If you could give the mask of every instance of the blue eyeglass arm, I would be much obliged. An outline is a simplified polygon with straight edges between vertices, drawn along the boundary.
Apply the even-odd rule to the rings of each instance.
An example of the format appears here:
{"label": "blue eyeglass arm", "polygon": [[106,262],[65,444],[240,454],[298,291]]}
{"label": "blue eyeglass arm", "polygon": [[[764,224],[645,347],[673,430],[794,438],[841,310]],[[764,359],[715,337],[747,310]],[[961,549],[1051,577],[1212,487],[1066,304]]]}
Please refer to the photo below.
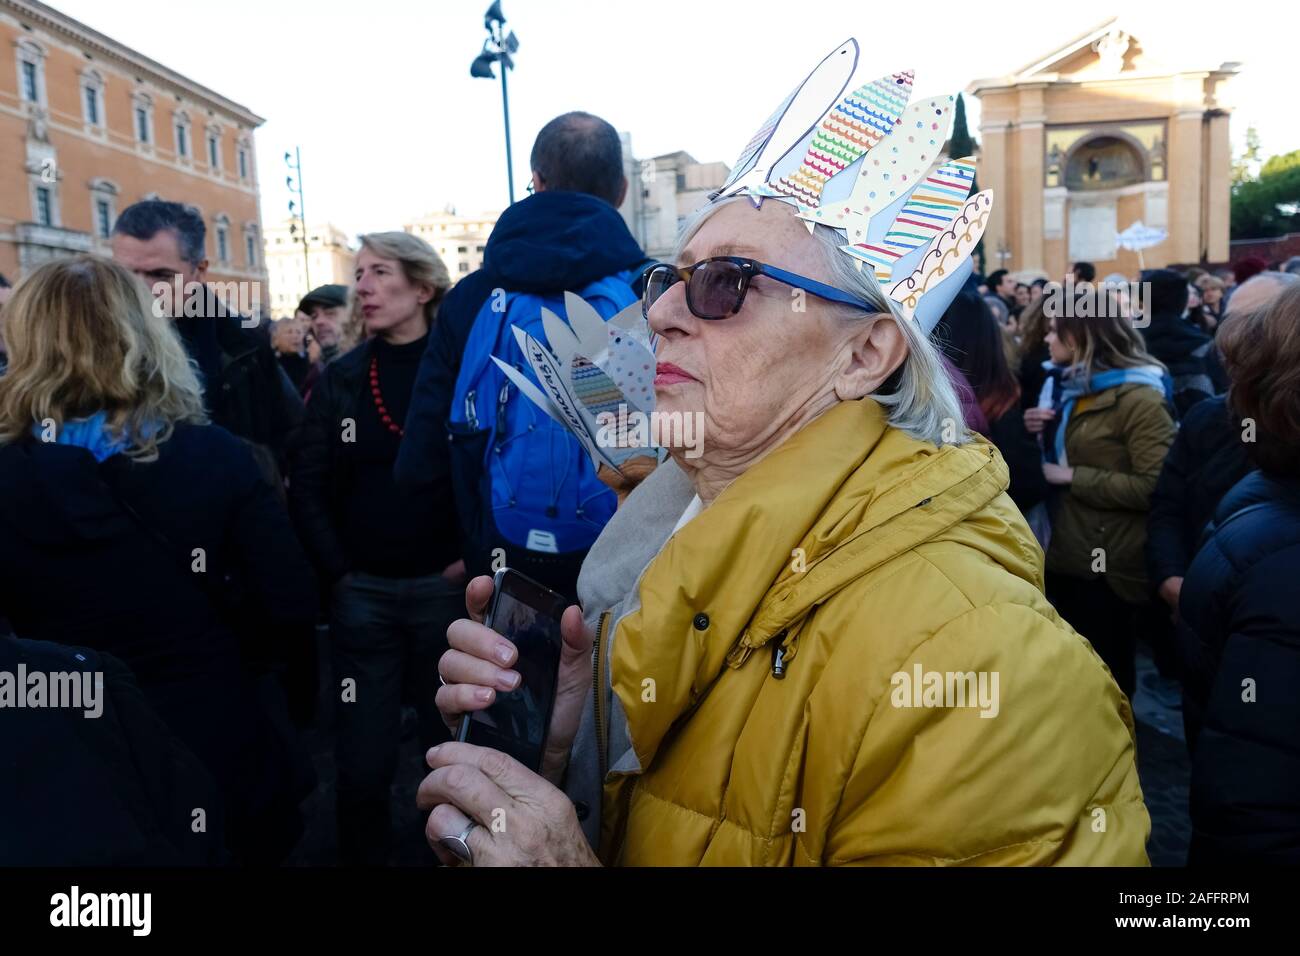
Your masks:
{"label": "blue eyeglass arm", "polygon": [[757,274],[763,274],[796,288],[809,292],[823,299],[860,308],[872,314],[881,311],[866,301],[813,279],[802,276],[765,264],[757,264]]}

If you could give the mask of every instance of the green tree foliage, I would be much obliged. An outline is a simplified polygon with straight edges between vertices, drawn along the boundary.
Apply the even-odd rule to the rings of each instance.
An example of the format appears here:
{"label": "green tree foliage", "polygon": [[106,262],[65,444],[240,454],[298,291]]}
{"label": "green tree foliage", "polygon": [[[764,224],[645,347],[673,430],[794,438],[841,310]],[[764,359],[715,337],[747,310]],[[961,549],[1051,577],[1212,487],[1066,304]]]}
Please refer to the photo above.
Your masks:
{"label": "green tree foliage", "polygon": [[[969,132],[963,95],[958,93],[954,116],[953,127],[948,146],[948,157],[954,159],[974,155],[977,146]],[[984,262],[984,250],[982,237],[973,254],[978,265]],[[978,193],[980,189],[977,177],[972,180],[971,195]]]}
{"label": "green tree foliage", "polygon": [[1233,185],[1231,200],[1231,238],[1236,239],[1265,238],[1278,236],[1300,230],[1300,149],[1286,154],[1272,157],[1264,163],[1257,178],[1245,178]]}

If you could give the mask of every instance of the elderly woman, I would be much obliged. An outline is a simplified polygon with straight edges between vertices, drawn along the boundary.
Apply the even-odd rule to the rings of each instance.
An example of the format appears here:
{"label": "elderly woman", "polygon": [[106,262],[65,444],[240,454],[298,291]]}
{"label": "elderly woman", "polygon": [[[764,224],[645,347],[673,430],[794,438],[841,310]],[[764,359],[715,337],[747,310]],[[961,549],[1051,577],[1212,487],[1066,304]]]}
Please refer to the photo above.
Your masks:
{"label": "elderly woman", "polygon": [[[658,337],[657,412],[704,415],[704,454],[690,459],[679,450],[631,494],[587,559],[580,590],[592,629],[572,607],[564,618],[565,648],[547,755],[539,777],[501,753],[452,742],[433,749],[420,795],[430,843],[445,862],[460,857],[481,865],[1144,864],[1149,823],[1137,777],[1130,706],[1096,655],[1043,598],[1043,555],[1007,494],[1008,470],[992,445],[961,431],[958,403],[927,337],[886,299],[869,270],[858,272],[837,250],[840,234],[822,225],[810,232],[788,204],[736,198],[709,205],[685,232],[673,267],[661,267],[646,281],[647,316]],[[437,703],[450,722],[517,685],[514,646],[480,623],[491,582],[474,580],[466,598],[473,618],[452,625]]]}

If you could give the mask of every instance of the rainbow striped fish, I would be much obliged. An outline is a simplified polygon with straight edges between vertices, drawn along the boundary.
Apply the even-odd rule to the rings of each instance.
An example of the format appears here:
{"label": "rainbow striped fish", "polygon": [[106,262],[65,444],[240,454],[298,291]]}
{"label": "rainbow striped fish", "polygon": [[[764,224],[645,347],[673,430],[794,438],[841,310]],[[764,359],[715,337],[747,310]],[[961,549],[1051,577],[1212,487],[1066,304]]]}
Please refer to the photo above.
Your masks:
{"label": "rainbow striped fish", "polygon": [[824,116],[817,129],[801,164],[795,171],[769,184],[770,195],[784,195],[794,199],[802,206],[812,208],[819,206],[821,193],[829,180],[851,165],[894,129],[911,96],[914,74],[909,70],[876,79],[847,94]]}
{"label": "rainbow striped fish", "polygon": [[886,234],[876,243],[861,242],[841,247],[852,256],[873,266],[878,280],[883,283],[889,280],[896,261],[929,242],[950,226],[960,213],[973,185],[976,165],[972,156],[944,163],[924,178],[908,198]]}

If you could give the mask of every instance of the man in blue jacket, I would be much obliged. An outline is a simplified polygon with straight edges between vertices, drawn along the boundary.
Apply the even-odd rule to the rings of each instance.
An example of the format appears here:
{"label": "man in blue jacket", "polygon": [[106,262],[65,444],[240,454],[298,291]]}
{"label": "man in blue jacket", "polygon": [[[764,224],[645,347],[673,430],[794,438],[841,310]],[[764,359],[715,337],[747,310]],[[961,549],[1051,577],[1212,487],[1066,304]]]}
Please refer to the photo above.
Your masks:
{"label": "man in blue jacket", "polygon": [[[444,496],[452,494],[447,422],[464,349],[476,316],[497,288],[509,293],[556,294],[580,289],[600,279],[638,266],[647,259],[617,210],[628,190],[618,133],[608,122],[590,114],[575,111],[553,119],[539,132],[530,156],[533,194],[504,211],[486,245],[482,268],[459,281],[443,301],[417,376],[395,470],[396,479],[402,486]],[[491,573],[483,563],[483,542],[464,541],[469,574]],[[480,503],[456,500],[467,534]]]}

